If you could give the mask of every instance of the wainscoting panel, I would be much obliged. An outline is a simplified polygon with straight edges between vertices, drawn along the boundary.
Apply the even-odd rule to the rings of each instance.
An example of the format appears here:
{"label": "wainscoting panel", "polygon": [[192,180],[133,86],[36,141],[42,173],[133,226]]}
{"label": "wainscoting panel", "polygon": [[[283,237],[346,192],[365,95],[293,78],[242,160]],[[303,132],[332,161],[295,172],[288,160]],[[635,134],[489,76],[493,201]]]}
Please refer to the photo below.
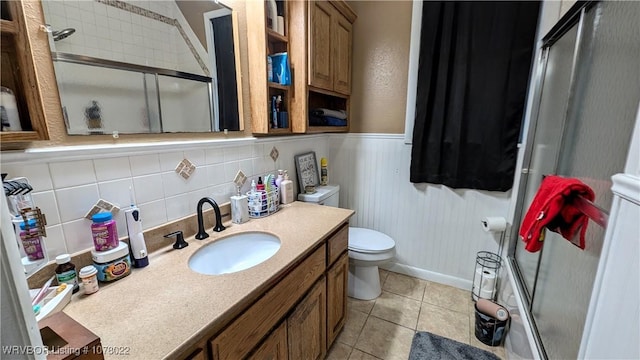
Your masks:
{"label": "wainscoting panel", "polygon": [[404,144],[403,135],[371,134],[342,134],[329,136],[329,183],[340,185],[340,207],[354,209],[356,213],[350,222],[352,226],[371,228],[387,234],[396,240],[396,256],[394,270],[410,272],[414,275],[460,287],[470,289],[474,271],[476,252],[483,250],[497,252],[499,236],[482,231],[480,222],[481,218],[487,216],[506,216],[509,208],[510,193],[455,189],[433,184],[414,184],[409,181],[409,170],[412,146]]}

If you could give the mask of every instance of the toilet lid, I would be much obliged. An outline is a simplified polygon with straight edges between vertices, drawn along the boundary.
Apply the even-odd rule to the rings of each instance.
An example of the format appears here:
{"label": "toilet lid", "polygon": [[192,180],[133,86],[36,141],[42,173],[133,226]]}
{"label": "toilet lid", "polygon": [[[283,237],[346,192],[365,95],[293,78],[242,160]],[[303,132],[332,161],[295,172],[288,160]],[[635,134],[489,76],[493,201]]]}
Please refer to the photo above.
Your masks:
{"label": "toilet lid", "polygon": [[395,241],[387,235],[377,231],[369,229],[350,227],[349,230],[349,242],[348,246],[350,250],[366,253],[378,253],[387,251],[393,249],[395,246]]}

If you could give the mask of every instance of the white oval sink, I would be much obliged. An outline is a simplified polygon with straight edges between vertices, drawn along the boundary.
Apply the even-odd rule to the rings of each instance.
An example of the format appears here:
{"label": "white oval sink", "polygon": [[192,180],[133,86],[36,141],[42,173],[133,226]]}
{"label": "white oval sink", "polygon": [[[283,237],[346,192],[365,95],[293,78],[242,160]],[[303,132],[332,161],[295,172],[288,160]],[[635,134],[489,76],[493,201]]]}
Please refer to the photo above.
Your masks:
{"label": "white oval sink", "polygon": [[211,275],[227,274],[247,269],[259,264],[265,261],[271,257],[279,250],[281,243],[278,237],[267,233],[253,232],[233,235],[216,241],[203,247],[195,252],[189,260],[188,265],[194,271],[202,274]]}

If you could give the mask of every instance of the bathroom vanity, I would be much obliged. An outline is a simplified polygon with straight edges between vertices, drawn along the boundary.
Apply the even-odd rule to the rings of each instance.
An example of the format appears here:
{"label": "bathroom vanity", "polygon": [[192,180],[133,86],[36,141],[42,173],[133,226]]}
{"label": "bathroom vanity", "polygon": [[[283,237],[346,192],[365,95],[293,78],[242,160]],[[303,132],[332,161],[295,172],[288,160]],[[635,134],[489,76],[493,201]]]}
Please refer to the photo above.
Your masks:
{"label": "bathroom vanity", "polygon": [[[90,295],[76,295],[64,312],[100,337],[106,359],[124,356],[128,358],[229,359],[251,358],[298,359],[322,359],[344,325],[346,313],[348,221],[354,211],[297,202],[284,206],[274,215],[261,219],[254,219],[242,225],[231,224],[220,234],[207,229],[210,235],[205,241],[187,237],[188,247],[176,251],[170,246],[151,253],[149,266],[134,270],[130,276],[101,287],[97,293]],[[245,232],[263,232],[275,235],[280,239],[281,247],[271,258],[246,270],[222,275],[204,275],[195,272],[188,267],[189,258],[200,248],[230,235]]]}

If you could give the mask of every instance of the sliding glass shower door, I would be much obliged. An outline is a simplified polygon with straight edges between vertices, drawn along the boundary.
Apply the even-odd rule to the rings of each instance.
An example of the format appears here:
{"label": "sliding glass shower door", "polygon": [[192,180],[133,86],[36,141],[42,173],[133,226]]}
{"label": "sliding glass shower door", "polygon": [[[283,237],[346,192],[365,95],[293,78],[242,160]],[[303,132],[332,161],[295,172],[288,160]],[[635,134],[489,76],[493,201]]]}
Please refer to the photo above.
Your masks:
{"label": "sliding glass shower door", "polygon": [[[595,204],[608,213],[612,198],[610,176],[623,171],[640,95],[640,67],[637,60],[640,55],[640,22],[640,3],[628,2],[600,2],[581,9],[575,8],[577,16],[569,23],[547,38],[545,53],[546,66],[541,87],[539,108],[527,151],[529,160],[521,184],[520,215],[514,222],[519,226],[544,174],[552,174],[577,178],[592,188],[596,194]],[[513,239],[511,252],[522,286],[529,295],[525,300],[533,317],[539,339],[548,358],[576,358],[583,330],[603,241],[605,228],[589,220],[585,249],[581,250],[557,234],[548,231],[543,251],[533,254],[526,252],[520,239]]]}

